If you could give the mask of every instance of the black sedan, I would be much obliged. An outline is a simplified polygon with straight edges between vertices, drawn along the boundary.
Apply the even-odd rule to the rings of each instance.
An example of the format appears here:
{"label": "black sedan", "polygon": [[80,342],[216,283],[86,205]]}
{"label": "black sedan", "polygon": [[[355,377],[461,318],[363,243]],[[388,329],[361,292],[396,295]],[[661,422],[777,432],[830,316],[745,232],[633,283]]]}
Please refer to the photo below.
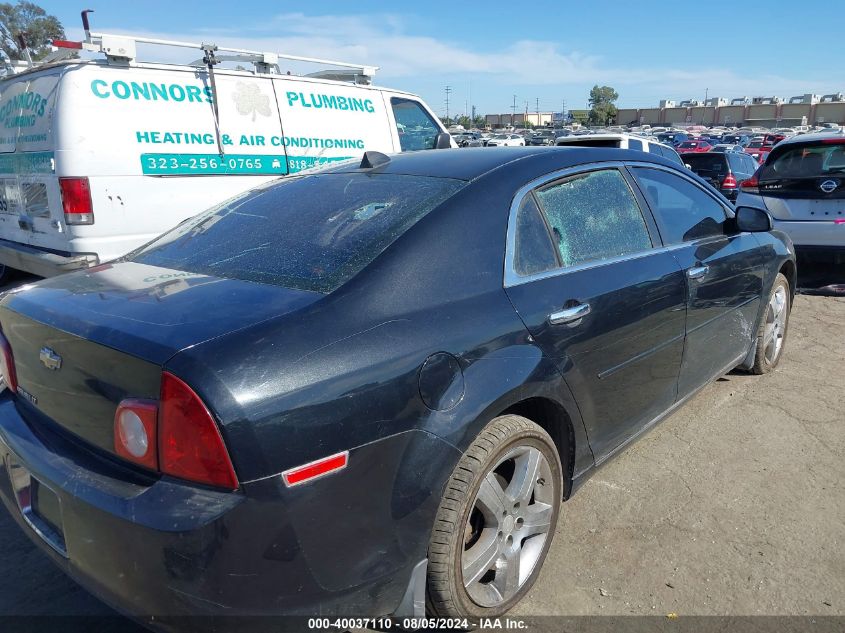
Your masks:
{"label": "black sedan", "polygon": [[0,397],[0,498],[19,524],[57,565],[102,599],[140,617],[185,615],[297,614],[422,615],[479,617],[505,613],[529,591],[549,549],[561,505],[599,465],[724,372],[740,367],[755,373],[769,372],[780,360],[796,281],[792,246],[762,211],[732,205],[689,172],[654,154],[604,148],[510,148],[380,155],[264,185],[193,218],[123,259],[12,291],[0,303],[5,390]]}

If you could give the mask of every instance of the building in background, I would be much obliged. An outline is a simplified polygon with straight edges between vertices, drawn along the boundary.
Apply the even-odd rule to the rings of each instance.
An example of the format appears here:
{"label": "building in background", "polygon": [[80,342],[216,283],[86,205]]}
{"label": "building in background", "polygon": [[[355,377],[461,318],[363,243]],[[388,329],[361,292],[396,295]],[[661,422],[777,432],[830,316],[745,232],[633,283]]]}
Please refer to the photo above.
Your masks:
{"label": "building in background", "polygon": [[691,125],[755,126],[772,128],[831,123],[845,125],[845,93],[835,93],[827,95],[804,94],[791,97],[787,100],[777,96],[738,97],[730,100],[720,97],[713,97],[704,102],[697,100],[688,100],[677,102],[670,100],[661,100],[658,108],[619,108],[616,123],[620,125],[682,126]]}

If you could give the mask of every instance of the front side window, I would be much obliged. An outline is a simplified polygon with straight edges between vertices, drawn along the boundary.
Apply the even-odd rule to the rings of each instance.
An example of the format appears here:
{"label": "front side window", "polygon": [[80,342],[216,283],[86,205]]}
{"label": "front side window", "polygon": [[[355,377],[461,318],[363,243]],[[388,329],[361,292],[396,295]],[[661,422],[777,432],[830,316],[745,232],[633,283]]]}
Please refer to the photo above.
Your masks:
{"label": "front side window", "polygon": [[617,169],[606,169],[573,176],[544,187],[536,191],[536,196],[549,228],[563,266],[573,266],[581,263],[611,258],[652,248],[652,242],[640,209],[635,197],[622,174]]}
{"label": "front side window", "polygon": [[464,186],[466,182],[453,179],[391,174],[337,173],[293,177],[243,194],[185,222],[129,256],[130,261],[205,275],[271,284],[302,290],[329,293],[353,277],[424,216]]}
{"label": "front side window", "polygon": [[724,234],[724,225],[726,217],[723,207],[702,189],[685,179],[665,171],[648,168],[634,168],[633,170],[658,220],[664,243],[668,245]]}
{"label": "front side window", "polygon": [[420,103],[413,100],[393,97],[391,102],[400,142],[401,151],[413,151],[435,148],[437,136],[442,130],[422,107]]}

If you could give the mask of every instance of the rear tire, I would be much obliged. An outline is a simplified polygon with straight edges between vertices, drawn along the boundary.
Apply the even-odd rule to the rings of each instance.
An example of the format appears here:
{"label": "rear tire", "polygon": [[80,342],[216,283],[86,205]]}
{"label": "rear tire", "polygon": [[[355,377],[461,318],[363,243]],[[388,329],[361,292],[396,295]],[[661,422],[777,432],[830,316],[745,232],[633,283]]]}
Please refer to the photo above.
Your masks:
{"label": "rear tire", "polygon": [[562,499],[562,468],[555,444],[546,431],[526,418],[514,415],[505,415],[492,420],[480,433],[464,454],[449,479],[437,513],[428,552],[427,611],[435,617],[496,617],[508,611],[530,590],[538,575],[550,547]]}
{"label": "rear tire", "polygon": [[774,370],[780,361],[785,343],[791,307],[791,290],[788,282],[784,275],[779,273],[776,277],[757,332],[757,340],[754,364],[750,369],[751,373],[759,375],[765,374]]}

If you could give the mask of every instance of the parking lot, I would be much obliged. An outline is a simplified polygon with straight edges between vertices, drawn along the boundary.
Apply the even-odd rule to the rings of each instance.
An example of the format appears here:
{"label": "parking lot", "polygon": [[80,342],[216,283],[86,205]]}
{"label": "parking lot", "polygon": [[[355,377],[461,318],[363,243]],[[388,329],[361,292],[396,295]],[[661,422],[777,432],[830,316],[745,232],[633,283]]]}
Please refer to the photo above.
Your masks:
{"label": "parking lot", "polygon": [[[596,474],[563,508],[553,547],[538,582],[514,615],[668,615],[845,615],[845,498],[843,494],[845,431],[845,336],[845,299],[835,287],[797,296],[790,326],[787,353],[777,371],[763,378],[734,373],[719,380]],[[0,515],[0,613],[7,615],[116,615],[56,570],[3,511]],[[808,271],[803,280],[812,286],[831,283],[829,272]],[[109,619],[115,630],[135,630],[133,622]]]}

